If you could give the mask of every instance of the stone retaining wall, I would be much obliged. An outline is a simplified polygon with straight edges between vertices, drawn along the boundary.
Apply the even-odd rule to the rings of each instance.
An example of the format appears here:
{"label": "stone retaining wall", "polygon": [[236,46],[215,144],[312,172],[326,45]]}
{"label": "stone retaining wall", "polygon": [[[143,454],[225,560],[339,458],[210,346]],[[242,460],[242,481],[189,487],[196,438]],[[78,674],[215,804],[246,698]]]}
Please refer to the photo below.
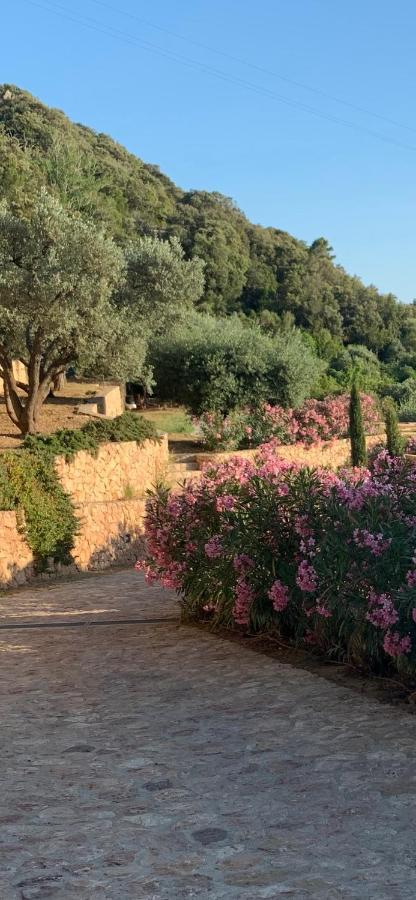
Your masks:
{"label": "stone retaining wall", "polygon": [[143,498],[146,491],[154,485],[156,481],[166,476],[168,461],[167,435],[164,435],[159,445],[149,440],[138,446],[133,442],[109,443],[101,444],[95,456],[85,451],[79,451],[69,463],[61,456],[56,459],[56,469],[64,490],[70,494],[75,504],[130,499]]}
{"label": "stone retaining wall", "polygon": [[10,584],[22,584],[33,575],[33,555],[18,527],[16,511],[0,511],[0,587],[4,587]]}
{"label": "stone retaining wall", "polygon": [[81,529],[75,540],[75,544],[72,554],[78,569],[83,570],[93,570],[105,568],[114,563],[133,563],[137,558],[142,548],[142,540],[145,512],[145,500],[120,500],[84,503],[80,508],[80,515]]}
{"label": "stone retaining wall", "polygon": [[[112,443],[101,445],[95,457],[81,450],[70,463],[60,456],[56,461],[57,472],[64,488],[72,497],[79,522],[79,529],[72,554],[74,569],[84,571],[104,568],[114,563],[134,562],[141,549],[145,510],[145,492],[166,476],[168,465],[168,442],[165,434],[159,444],[148,440],[141,446],[134,442]],[[34,578],[34,562],[32,553],[24,538],[23,523],[19,524],[15,511],[0,511],[0,588],[24,583]],[[51,560],[51,565],[44,577],[66,571],[65,567],[54,567]]]}
{"label": "stone retaining wall", "polygon": [[[314,445],[309,448],[299,444],[278,446],[277,450],[278,456],[291,462],[295,462],[313,467],[326,466],[334,469],[350,464],[350,444],[349,439],[338,439],[331,442],[324,442],[320,445]],[[259,450],[244,450],[215,453],[199,453],[195,456],[199,468],[203,468],[207,464],[221,462],[234,457],[247,458],[253,458]],[[384,435],[377,434],[367,437],[367,448],[370,449],[384,439]]]}

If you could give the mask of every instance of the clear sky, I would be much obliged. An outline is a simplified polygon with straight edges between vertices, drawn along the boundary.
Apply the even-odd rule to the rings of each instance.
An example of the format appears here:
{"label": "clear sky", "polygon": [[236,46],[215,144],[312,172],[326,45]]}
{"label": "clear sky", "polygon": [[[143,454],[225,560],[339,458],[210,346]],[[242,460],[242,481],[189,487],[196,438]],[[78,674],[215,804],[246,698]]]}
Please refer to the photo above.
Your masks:
{"label": "clear sky", "polygon": [[281,228],[309,242],[320,235],[329,238],[338,260],[349,271],[408,302],[416,296],[415,246],[416,154],[416,4],[410,0],[337,0],[152,0],[16,0],[1,7],[2,55],[0,81],[18,84],[48,104],[62,109],[74,120],[110,134],[146,161],[155,163],[183,188],[216,189],[232,197],[252,221]]}

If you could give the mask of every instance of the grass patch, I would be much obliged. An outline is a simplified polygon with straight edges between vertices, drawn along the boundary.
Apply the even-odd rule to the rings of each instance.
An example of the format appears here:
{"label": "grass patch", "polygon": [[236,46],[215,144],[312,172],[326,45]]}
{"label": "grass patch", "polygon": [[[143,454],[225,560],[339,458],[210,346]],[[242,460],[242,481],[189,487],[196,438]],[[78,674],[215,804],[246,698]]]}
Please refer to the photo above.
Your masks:
{"label": "grass patch", "polygon": [[170,434],[185,434],[190,435],[194,434],[194,428],[193,423],[183,407],[174,407],[170,409],[165,409],[145,410],[142,414],[146,420],[153,423],[157,429]]}

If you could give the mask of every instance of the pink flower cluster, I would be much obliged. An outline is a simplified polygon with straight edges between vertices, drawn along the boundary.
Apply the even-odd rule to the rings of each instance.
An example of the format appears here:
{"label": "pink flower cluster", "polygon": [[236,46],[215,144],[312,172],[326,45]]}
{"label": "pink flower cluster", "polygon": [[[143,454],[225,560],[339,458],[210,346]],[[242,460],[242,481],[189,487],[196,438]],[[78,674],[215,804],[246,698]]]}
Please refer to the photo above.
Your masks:
{"label": "pink flower cluster", "polygon": [[410,653],[412,648],[412,643],[409,635],[401,636],[399,632],[395,632],[387,631],[384,638],[383,647],[384,651],[391,657],[397,657],[401,655]]}
{"label": "pink flower cluster", "polygon": [[251,587],[242,575],[237,581],[235,589],[235,600],[233,610],[233,616],[236,623],[240,625],[248,625],[250,618],[250,610],[255,597],[253,589]]}
{"label": "pink flower cluster", "polygon": [[305,560],[302,560],[298,567],[296,578],[296,582],[301,591],[313,593],[317,590],[318,582],[317,574],[313,566]]}
{"label": "pink flower cluster", "polygon": [[283,584],[280,580],[276,580],[272,585],[268,592],[268,596],[272,602],[273,607],[275,611],[280,612],[285,610],[289,602],[289,592],[287,586]]}
{"label": "pink flower cluster", "polygon": [[212,536],[205,544],[205,552],[206,556],[210,559],[215,559],[222,556],[223,552],[223,547],[222,543],[221,536],[217,534]]}
{"label": "pink flower cluster", "polygon": [[378,533],[374,534],[366,529],[361,529],[355,528],[353,534],[353,539],[357,546],[361,548],[368,548],[374,556],[379,556],[389,548],[391,544],[391,538],[385,538],[382,533]]}
{"label": "pink flower cluster", "polygon": [[383,450],[367,469],[338,472],[306,468],[279,458],[276,440],[261,447],[256,460],[231,459],[218,466],[207,466],[200,480],[184,484],[182,492],[168,495],[162,490],[148,500],[146,528],[147,559],[137,565],[148,577],[178,591],[195,616],[215,615],[215,621],[229,627],[231,622],[252,630],[281,629],[285,639],[305,640],[321,650],[347,660],[353,646],[355,661],[361,651],[363,664],[388,671],[401,668],[400,657],[405,655],[416,674],[416,466],[407,459],[392,459]]}
{"label": "pink flower cluster", "polygon": [[399,616],[392,599],[389,595],[384,593],[378,594],[374,591],[370,591],[368,598],[369,610],[366,615],[366,619],[376,627],[386,630],[392,625],[397,623]]}
{"label": "pink flower cluster", "polygon": [[228,510],[232,510],[235,505],[235,498],[231,495],[219,495],[216,500],[216,507],[218,512],[222,512]]}
{"label": "pink flower cluster", "polygon": [[[310,399],[299,409],[284,408],[278,405],[260,404],[259,407],[236,410],[223,419],[219,413],[205,413],[198,421],[198,427],[208,449],[236,449],[247,446],[257,446],[273,438],[280,444],[302,443],[309,446],[347,436],[349,425],[349,394],[332,395],[322,400]],[[379,425],[379,416],[375,401],[370,395],[362,394],[361,398],[364,423],[367,433],[374,433]]]}
{"label": "pink flower cluster", "polygon": [[234,570],[240,575],[244,575],[252,569],[254,568],[255,564],[253,559],[246,554],[242,553],[234,557],[233,564]]}

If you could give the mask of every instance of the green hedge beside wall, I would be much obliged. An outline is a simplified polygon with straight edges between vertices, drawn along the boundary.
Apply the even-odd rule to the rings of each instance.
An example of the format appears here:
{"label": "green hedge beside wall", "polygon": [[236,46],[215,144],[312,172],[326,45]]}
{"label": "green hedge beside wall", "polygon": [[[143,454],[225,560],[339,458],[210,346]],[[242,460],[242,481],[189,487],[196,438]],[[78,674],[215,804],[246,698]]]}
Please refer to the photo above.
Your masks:
{"label": "green hedge beside wall", "polygon": [[56,473],[54,462],[56,456],[63,455],[69,461],[80,449],[95,454],[100,444],[110,442],[135,441],[140,445],[146,440],[159,440],[154,424],[133,413],[127,412],[113,420],[89,420],[83,428],[76,430],[62,430],[49,435],[27,436],[21,449],[0,453],[0,510],[16,510],[17,514],[22,513],[21,518],[27,541],[34,555],[37,568],[42,570],[48,557],[61,562],[69,562],[78,524],[71,498],[63,489]]}

